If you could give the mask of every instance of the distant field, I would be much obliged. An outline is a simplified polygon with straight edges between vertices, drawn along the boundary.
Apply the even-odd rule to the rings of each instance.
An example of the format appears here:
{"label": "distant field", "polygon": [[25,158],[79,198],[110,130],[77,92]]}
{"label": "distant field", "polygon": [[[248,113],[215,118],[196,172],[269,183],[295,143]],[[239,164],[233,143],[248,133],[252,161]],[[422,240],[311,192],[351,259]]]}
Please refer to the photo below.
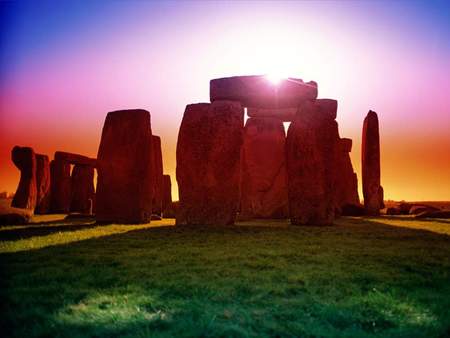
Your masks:
{"label": "distant field", "polygon": [[118,225],[98,226],[86,220],[62,221],[46,216],[35,219],[47,222],[25,226],[0,228],[0,302],[1,306],[0,329],[2,336],[21,337],[55,336],[60,337],[109,336],[150,337],[262,337],[277,336],[323,337],[442,337],[450,335],[450,224],[447,220],[417,221],[405,218],[342,218],[332,227],[293,227],[282,221],[257,221],[226,228],[178,228],[171,226],[174,220],[166,220],[146,225]]}

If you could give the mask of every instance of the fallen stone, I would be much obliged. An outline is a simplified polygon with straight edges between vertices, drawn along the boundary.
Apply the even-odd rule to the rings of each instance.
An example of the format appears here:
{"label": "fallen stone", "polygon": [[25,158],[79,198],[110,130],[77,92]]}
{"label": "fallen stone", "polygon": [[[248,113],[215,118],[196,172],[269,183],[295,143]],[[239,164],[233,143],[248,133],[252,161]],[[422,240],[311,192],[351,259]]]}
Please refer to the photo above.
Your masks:
{"label": "fallen stone", "polygon": [[210,81],[210,98],[211,102],[222,100],[239,101],[245,107],[268,108],[289,108],[296,107],[307,100],[313,100],[317,98],[317,84],[313,81],[306,83],[299,79],[291,78],[281,80],[278,84],[274,84],[265,76],[236,76],[232,77],[214,79]]}
{"label": "fallen stone", "polygon": [[428,212],[439,211],[440,209],[431,206],[425,205],[414,205],[410,208],[409,213],[409,214],[414,215],[419,214],[423,212]]}
{"label": "fallen stone", "polygon": [[15,194],[11,204],[12,207],[34,210],[36,206],[37,197],[36,174],[36,159],[35,154],[32,148],[15,146],[12,150],[11,156],[13,162],[20,171],[20,180]]}
{"label": "fallen stone", "polygon": [[36,154],[36,173],[37,195],[37,199],[35,211],[36,214],[46,214],[50,212],[50,170],[49,159],[47,155]]}
{"label": "fallen stone", "polygon": [[396,207],[390,207],[386,209],[386,215],[401,215],[402,213],[400,209]]}
{"label": "fallen stone", "polygon": [[176,225],[226,225],[234,223],[238,208],[240,193],[240,156],[242,143],[244,112],[243,108],[239,102],[227,101],[216,101],[211,104],[204,103],[188,105],[185,110],[178,137],[177,150],[176,154],[177,162],[176,174],[179,190],[180,201],[176,219]]}
{"label": "fallen stone", "polygon": [[153,190],[152,213],[156,215],[162,215],[163,191],[163,165],[161,145],[161,140],[159,136],[152,135],[152,142],[153,152],[152,150],[153,158],[153,176],[154,174],[153,185],[154,183]]}
{"label": "fallen stone", "polygon": [[336,201],[336,173],[334,172],[338,148],[339,137],[337,124],[330,113],[321,111],[315,102],[307,102],[301,106],[295,119],[289,126],[286,143],[288,178],[289,211],[292,225],[331,225],[335,217]]}
{"label": "fallen stone", "polygon": [[364,120],[362,138],[362,181],[364,200],[364,207],[365,205],[367,215],[379,215],[380,209],[384,208],[383,195],[383,189],[380,184],[380,155],[379,126],[377,114],[373,111],[369,111],[369,112]]}
{"label": "fallen stone", "polygon": [[150,221],[152,210],[153,178],[152,171],[152,159],[153,161],[150,115],[148,111],[137,109],[116,111],[108,113],[103,128],[97,159],[98,180],[96,198],[96,221],[102,223],[114,222],[121,223],[146,223]]}
{"label": "fallen stone", "polygon": [[288,212],[287,176],[286,165],[285,136],[284,126],[279,119],[271,118],[251,118],[247,120],[244,131],[244,140],[242,152],[241,206],[240,218],[287,218]]}
{"label": "fallen stone", "polygon": [[72,170],[71,183],[71,195],[70,212],[76,212],[84,214],[91,215],[93,207],[93,203],[95,200],[94,175],[94,167],[88,165],[84,165],[76,164]]}
{"label": "fallen stone", "polygon": [[445,219],[450,218],[450,210],[440,210],[438,211],[425,211],[416,215],[415,214],[415,218],[441,218]]}

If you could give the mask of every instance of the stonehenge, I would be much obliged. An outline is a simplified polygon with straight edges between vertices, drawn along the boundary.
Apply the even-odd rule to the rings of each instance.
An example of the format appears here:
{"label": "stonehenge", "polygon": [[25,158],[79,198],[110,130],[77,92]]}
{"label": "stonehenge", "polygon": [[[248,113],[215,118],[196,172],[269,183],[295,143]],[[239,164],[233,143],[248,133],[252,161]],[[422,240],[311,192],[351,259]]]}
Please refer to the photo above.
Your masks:
{"label": "stonehenge", "polygon": [[244,130],[244,140],[242,150],[241,204],[240,208],[241,219],[260,217],[258,218],[287,218],[288,212],[287,176],[285,154],[285,131],[281,120],[274,118],[267,117],[263,118],[256,118],[252,117],[247,120]]}
{"label": "stonehenge", "polygon": [[12,150],[11,157],[13,162],[20,171],[20,180],[15,194],[11,204],[12,207],[34,210],[36,206],[37,196],[36,173],[36,158],[34,150],[29,147],[23,147],[15,146]]}
{"label": "stonehenge", "polygon": [[171,179],[170,175],[163,175],[163,192],[162,207],[163,213],[171,206],[172,202],[172,190],[171,192],[172,187],[171,183]]}
{"label": "stonehenge", "polygon": [[109,112],[106,117],[102,132],[97,158],[97,173],[98,171],[96,198],[96,222],[109,223],[113,222],[128,223],[146,223],[150,221],[152,212],[152,202],[154,186],[153,167],[153,161],[152,132],[149,112],[141,109],[124,110]]}
{"label": "stonehenge", "polygon": [[94,167],[89,165],[75,164],[72,171],[71,180],[71,191],[70,212],[76,212],[89,215],[93,213],[94,203],[95,199],[94,176]]}
{"label": "stonehenge", "polygon": [[368,215],[379,215],[380,209],[384,208],[383,195],[384,195],[382,186],[380,184],[380,152],[378,116],[374,111],[370,110],[364,120],[362,136],[362,161],[362,182],[365,210]]}
{"label": "stonehenge", "polygon": [[176,153],[177,166],[176,171],[180,201],[176,217],[176,225],[228,225],[234,223],[239,205],[240,191],[240,157],[243,134],[244,109],[240,102],[235,101],[217,100],[211,103],[203,103],[187,105],[179,131]]}
{"label": "stonehenge", "polygon": [[161,140],[159,136],[152,135],[152,152],[153,160],[152,158],[153,172],[153,189],[152,210],[152,214],[156,215],[161,217],[163,208],[163,165],[161,145]]}

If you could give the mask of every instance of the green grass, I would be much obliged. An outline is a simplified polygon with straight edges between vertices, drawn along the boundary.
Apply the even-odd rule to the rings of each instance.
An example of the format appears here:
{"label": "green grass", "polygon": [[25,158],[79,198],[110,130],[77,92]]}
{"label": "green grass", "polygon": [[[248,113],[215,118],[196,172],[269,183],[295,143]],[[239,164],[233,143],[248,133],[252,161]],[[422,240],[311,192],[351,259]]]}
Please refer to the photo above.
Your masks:
{"label": "green grass", "polygon": [[192,228],[172,227],[170,220],[135,226],[125,225],[98,226],[85,220],[56,221],[26,226],[0,228],[0,304],[1,308],[0,329],[2,336],[31,337],[43,336],[72,337],[97,336],[162,337],[166,336],[221,337],[445,337],[450,335],[450,224],[446,220],[420,221],[398,218],[340,218],[333,227],[293,227],[282,221],[266,221],[246,222],[234,227]]}

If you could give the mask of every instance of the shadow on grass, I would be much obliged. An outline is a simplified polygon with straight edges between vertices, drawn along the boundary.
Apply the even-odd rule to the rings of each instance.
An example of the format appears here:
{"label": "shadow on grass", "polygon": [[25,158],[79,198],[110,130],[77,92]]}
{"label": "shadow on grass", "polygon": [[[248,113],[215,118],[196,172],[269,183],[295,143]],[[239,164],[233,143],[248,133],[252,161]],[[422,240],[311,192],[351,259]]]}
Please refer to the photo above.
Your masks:
{"label": "shadow on grass", "polygon": [[164,227],[139,230],[30,251],[0,255],[0,268],[5,277],[0,280],[0,293],[3,309],[0,323],[2,330],[12,336],[255,336],[263,337],[277,336],[445,336],[450,326],[450,283],[450,236],[429,231],[387,225],[362,219],[343,218],[333,227],[290,226],[282,227],[249,226],[217,227]]}

